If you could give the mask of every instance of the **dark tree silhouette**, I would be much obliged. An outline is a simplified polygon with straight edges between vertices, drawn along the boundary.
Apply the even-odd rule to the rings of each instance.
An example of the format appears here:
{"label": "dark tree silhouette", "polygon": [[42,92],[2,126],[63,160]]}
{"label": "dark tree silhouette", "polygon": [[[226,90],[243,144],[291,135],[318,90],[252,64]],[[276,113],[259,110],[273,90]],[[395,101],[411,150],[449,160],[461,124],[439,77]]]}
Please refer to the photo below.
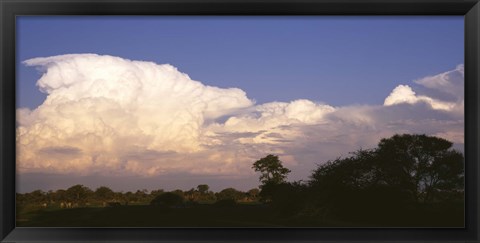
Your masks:
{"label": "dark tree silhouette", "polygon": [[159,189],[157,190],[153,190],[150,192],[150,196],[153,198],[154,198],[164,193],[164,190],[163,189]]}
{"label": "dark tree silhouette", "polygon": [[153,205],[167,207],[171,207],[180,205],[183,203],[184,199],[182,196],[177,193],[171,192],[167,192],[162,194],[161,194],[153,199],[150,204]]}
{"label": "dark tree silhouette", "polygon": [[129,191],[125,193],[125,196],[127,203],[134,202],[138,201],[137,200],[137,198],[136,198],[134,193],[130,191]]}
{"label": "dark tree silhouette", "polygon": [[378,146],[377,153],[379,163],[378,167],[381,171],[381,179],[387,184],[394,187],[403,188],[417,202],[432,202],[440,192],[459,190],[463,189],[464,157],[460,152],[453,150],[451,142],[441,138],[423,135],[413,135],[405,134],[403,135],[396,135],[390,138],[381,140]]}
{"label": "dark tree silhouette", "polygon": [[250,199],[255,200],[256,200],[260,192],[261,191],[257,188],[253,188],[251,189],[247,192],[247,193]]}
{"label": "dark tree silhouette", "polygon": [[264,184],[270,183],[275,184],[279,184],[284,182],[288,175],[291,171],[287,168],[283,167],[282,163],[277,156],[276,156],[270,154],[265,157],[255,162],[252,167],[254,170],[261,173],[259,180]]}
{"label": "dark tree silhouette", "polygon": [[105,186],[101,186],[95,190],[94,195],[97,200],[106,201],[112,200],[114,198],[115,194],[111,189]]}
{"label": "dark tree silhouette", "polygon": [[233,188],[227,188],[225,189],[224,189],[218,193],[216,195],[217,200],[232,200],[237,201],[245,197],[245,193],[237,190]]}
{"label": "dark tree silhouette", "polygon": [[66,194],[68,199],[72,201],[81,205],[85,204],[85,203],[90,195],[93,193],[92,190],[87,187],[83,185],[78,184],[71,187],[66,190]]}
{"label": "dark tree silhouette", "polygon": [[38,204],[43,203],[47,201],[47,196],[45,192],[41,190],[36,190],[26,194],[26,198],[27,200],[36,204]]}
{"label": "dark tree silhouette", "polygon": [[209,188],[209,186],[205,184],[200,184],[202,185],[198,185],[197,188],[197,189],[200,193],[201,194],[206,194],[208,192]]}
{"label": "dark tree silhouette", "polygon": [[286,187],[281,185],[286,183],[287,174],[291,172],[288,168],[283,167],[282,163],[277,156],[269,154],[265,157],[255,162],[252,167],[256,171],[261,173],[259,178],[260,182],[262,182],[260,194],[261,200],[268,203],[272,201],[274,197],[279,198],[273,194],[281,194],[282,189],[285,189]]}
{"label": "dark tree silhouette", "polygon": [[149,197],[147,189],[143,189],[141,190],[137,190],[134,194],[134,198],[135,196],[136,201],[141,202],[149,202],[154,198]]}
{"label": "dark tree silhouette", "polygon": [[[370,207],[379,207],[385,205],[389,205],[397,200],[398,193],[391,190],[391,195],[383,194],[377,184],[377,169],[375,166],[375,151],[361,150],[353,153],[353,156],[346,158],[338,158],[319,166],[312,174],[309,182],[310,192],[308,200],[310,204],[311,214],[321,215],[323,217],[333,217],[337,218],[343,215],[352,215],[369,211]],[[360,217],[365,215],[356,215]]]}
{"label": "dark tree silhouette", "polygon": [[66,191],[67,190],[60,189],[55,192],[55,201],[62,202],[67,200],[68,198]]}
{"label": "dark tree silhouette", "polygon": [[380,215],[384,212],[386,217],[396,213],[401,214],[407,207],[421,203],[432,203],[440,201],[445,202],[445,198],[453,198],[462,199],[463,187],[464,159],[461,153],[452,149],[452,143],[444,139],[423,135],[410,135],[404,134],[381,140],[377,148],[370,150],[359,150],[350,157],[331,161],[319,166],[313,173],[310,178],[311,197],[309,201],[313,202],[319,214],[339,216],[341,213],[345,216],[360,215],[365,216],[375,212]]}

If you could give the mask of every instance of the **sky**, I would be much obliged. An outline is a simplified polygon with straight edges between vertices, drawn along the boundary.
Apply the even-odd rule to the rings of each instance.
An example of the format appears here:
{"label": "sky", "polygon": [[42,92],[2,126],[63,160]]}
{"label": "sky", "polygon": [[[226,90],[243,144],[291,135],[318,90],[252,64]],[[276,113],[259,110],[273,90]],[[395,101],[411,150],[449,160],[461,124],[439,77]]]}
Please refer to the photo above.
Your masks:
{"label": "sky", "polygon": [[276,154],[292,172],[288,180],[305,180],[317,165],[359,149],[375,147],[380,139],[399,133],[424,133],[445,138],[455,143],[456,148],[463,150],[464,114],[463,110],[464,56],[463,16],[425,17],[350,17],[342,16],[278,17],[228,16],[206,17],[167,16],[135,17],[87,17],[19,16],[17,24],[17,191],[24,192],[37,189],[54,190],[80,184],[95,188],[105,185],[117,191],[167,189],[189,189],[206,183],[215,191],[230,187],[246,190],[259,186],[258,175],[251,168],[252,163],[268,154]]}

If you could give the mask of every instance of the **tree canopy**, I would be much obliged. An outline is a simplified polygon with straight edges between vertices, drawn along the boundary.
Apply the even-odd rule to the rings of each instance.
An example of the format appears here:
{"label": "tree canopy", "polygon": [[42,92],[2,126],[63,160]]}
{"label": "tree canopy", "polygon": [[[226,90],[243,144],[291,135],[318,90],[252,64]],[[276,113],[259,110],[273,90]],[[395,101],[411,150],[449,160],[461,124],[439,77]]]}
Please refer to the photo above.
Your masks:
{"label": "tree canopy", "polygon": [[197,190],[202,194],[204,194],[208,192],[209,188],[209,186],[205,184],[202,184],[197,186]]}
{"label": "tree canopy", "polygon": [[282,163],[277,156],[269,154],[265,157],[255,162],[252,167],[255,171],[261,173],[259,180],[264,184],[279,184],[284,182],[288,175],[291,171],[287,168],[283,167]]}
{"label": "tree canopy", "polygon": [[78,184],[71,187],[66,190],[66,195],[69,200],[79,203],[85,203],[85,202],[89,195],[90,195],[93,193],[91,189],[83,185]]}
{"label": "tree canopy", "polygon": [[177,206],[183,203],[184,199],[182,196],[177,193],[173,192],[168,192],[161,194],[156,197],[152,200],[150,204],[153,205],[167,207],[172,207]]}
{"label": "tree canopy", "polygon": [[232,200],[236,201],[242,199],[244,196],[245,198],[245,193],[233,188],[226,188],[216,194],[216,198],[219,200]]}
{"label": "tree canopy", "polygon": [[327,209],[331,212],[351,214],[370,210],[392,212],[412,204],[441,202],[460,198],[463,192],[464,166],[464,158],[462,154],[452,148],[452,143],[444,139],[431,136],[403,134],[384,139],[379,142],[378,147],[370,150],[360,150],[353,153],[350,157],[337,159],[318,166],[313,172],[309,182],[312,197],[310,201],[314,201],[317,208]]}
{"label": "tree canopy", "polygon": [[110,188],[105,186],[100,186],[102,187],[97,188],[94,193],[95,197],[100,200],[111,200],[115,195],[115,194]]}
{"label": "tree canopy", "polygon": [[453,149],[451,142],[441,138],[423,135],[413,135],[406,134],[402,135],[396,135],[390,138],[381,140],[376,151],[377,161],[377,167],[380,169],[379,180],[388,185],[394,187],[403,188],[415,201],[430,202],[436,199],[440,192],[445,191],[459,190],[463,188],[464,159],[463,154]]}

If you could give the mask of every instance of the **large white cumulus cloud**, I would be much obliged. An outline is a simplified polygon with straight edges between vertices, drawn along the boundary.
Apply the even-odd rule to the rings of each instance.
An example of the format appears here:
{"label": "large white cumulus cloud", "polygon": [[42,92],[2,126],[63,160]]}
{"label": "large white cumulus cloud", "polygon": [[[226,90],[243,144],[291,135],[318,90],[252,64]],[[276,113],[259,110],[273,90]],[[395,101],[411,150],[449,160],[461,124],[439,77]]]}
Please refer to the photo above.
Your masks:
{"label": "large white cumulus cloud", "polygon": [[[278,154],[288,167],[292,169],[293,179],[304,179],[317,164],[361,148],[373,147],[379,139],[398,133],[425,133],[446,138],[458,144],[463,144],[463,65],[451,71],[417,80],[412,84],[398,85],[386,98],[383,105],[371,105],[334,107],[324,103],[302,99],[285,102],[274,102],[257,104],[240,89],[211,87],[194,80],[171,65],[129,60],[117,57],[88,54],[73,54],[42,58],[36,58],[25,61],[26,65],[39,67],[43,74],[36,84],[48,96],[43,104],[32,110],[25,108],[17,108],[17,165],[20,172],[48,172],[86,174],[141,175],[150,176],[174,173],[191,173],[205,175],[244,176],[252,174],[251,163],[269,153]],[[413,85],[418,85],[424,89],[415,90]]]}
{"label": "large white cumulus cloud", "polygon": [[[44,103],[35,110],[18,109],[18,124],[19,162],[20,168],[40,168],[45,167],[62,170],[77,169],[94,169],[106,166],[137,170],[135,163],[122,157],[121,154],[134,150],[140,153],[144,150],[182,152],[193,152],[201,150],[200,138],[203,124],[207,121],[233,113],[239,109],[254,105],[242,90],[234,88],[228,89],[206,86],[199,82],[193,80],[170,65],[159,65],[150,62],[132,61],[116,57],[91,54],[81,54],[29,59],[24,63],[31,66],[39,66],[46,71],[37,83],[40,89],[48,94]],[[69,159],[59,159],[55,156],[38,157],[38,152],[46,147],[66,147],[78,148],[81,152],[74,154],[68,154]],[[171,166],[176,162],[163,162]]]}

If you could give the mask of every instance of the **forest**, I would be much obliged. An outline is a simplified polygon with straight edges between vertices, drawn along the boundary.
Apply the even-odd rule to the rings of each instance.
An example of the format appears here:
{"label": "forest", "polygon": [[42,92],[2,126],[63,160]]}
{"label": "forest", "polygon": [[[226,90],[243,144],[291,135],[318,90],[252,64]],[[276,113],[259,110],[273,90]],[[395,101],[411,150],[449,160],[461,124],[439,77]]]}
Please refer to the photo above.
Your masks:
{"label": "forest", "polygon": [[283,166],[279,156],[270,154],[252,163],[252,169],[259,174],[260,186],[244,192],[230,187],[217,192],[212,192],[207,184],[197,185],[186,191],[140,190],[133,192],[116,192],[104,185],[93,190],[83,185],[74,185],[64,189],[45,192],[41,190],[16,194],[17,227],[203,227],[464,227],[464,157],[462,153],[454,149],[452,142],[438,137],[416,134],[398,134],[388,138],[381,139],[375,148],[351,152],[350,156],[327,161],[320,161],[309,177],[299,181],[286,181],[291,170]]}

